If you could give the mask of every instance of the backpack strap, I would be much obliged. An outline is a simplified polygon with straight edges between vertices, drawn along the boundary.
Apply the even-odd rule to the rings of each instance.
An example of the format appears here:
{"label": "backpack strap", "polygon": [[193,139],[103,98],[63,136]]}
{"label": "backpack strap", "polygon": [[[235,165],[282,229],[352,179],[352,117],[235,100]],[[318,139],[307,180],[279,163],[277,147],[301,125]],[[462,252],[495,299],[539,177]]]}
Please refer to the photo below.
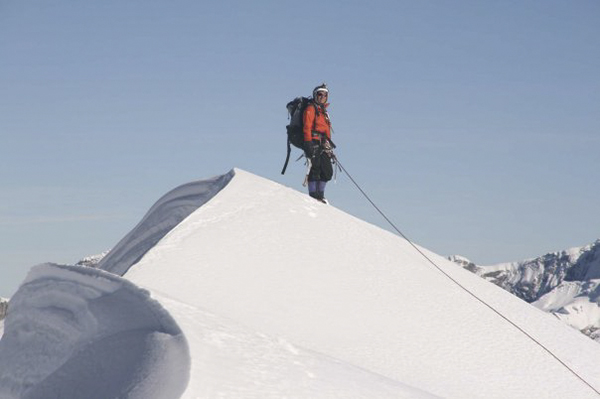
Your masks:
{"label": "backpack strap", "polygon": [[282,170],[281,172],[282,176],[285,172],[286,171],[290,156],[291,150],[290,140],[288,134],[287,143],[287,154],[285,162]]}
{"label": "backpack strap", "polygon": [[319,107],[312,99],[311,103],[313,106],[315,110],[315,116],[313,120],[313,124],[311,132],[311,138],[312,140],[312,136],[316,131],[316,120],[320,113]]}

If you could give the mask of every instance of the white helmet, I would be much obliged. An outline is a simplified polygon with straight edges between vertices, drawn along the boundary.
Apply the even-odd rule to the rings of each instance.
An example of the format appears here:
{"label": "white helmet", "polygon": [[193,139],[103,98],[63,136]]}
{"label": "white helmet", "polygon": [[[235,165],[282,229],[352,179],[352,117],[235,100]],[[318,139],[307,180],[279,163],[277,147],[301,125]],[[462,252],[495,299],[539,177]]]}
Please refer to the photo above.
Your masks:
{"label": "white helmet", "polygon": [[324,92],[328,94],[329,91],[326,84],[324,83],[319,86],[315,87],[313,91],[313,98],[316,99],[318,91],[319,92]]}

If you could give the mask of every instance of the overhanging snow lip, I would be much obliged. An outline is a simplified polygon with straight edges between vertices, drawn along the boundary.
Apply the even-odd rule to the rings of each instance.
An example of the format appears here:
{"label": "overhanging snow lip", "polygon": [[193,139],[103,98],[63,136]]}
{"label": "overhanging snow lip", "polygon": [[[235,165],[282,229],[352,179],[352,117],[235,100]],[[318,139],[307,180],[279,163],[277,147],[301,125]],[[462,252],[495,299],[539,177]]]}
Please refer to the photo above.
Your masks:
{"label": "overhanging snow lip", "polygon": [[[187,338],[171,314],[148,291],[121,277],[95,268],[47,263],[33,267],[13,297],[14,307],[7,320],[6,329],[0,347],[0,397],[7,393],[12,397],[43,398],[56,395],[72,397],[122,397],[127,393],[144,391],[153,386],[153,397],[179,397],[187,385],[190,377],[191,357]],[[164,359],[171,359],[171,367],[163,367]],[[111,363],[114,359],[120,359],[114,367]]]}
{"label": "overhanging snow lip", "polygon": [[161,197],[149,210],[138,224],[122,239],[118,243],[98,265],[100,269],[122,276],[165,236],[174,228],[191,214],[215,197],[233,178],[237,171],[235,167],[227,173],[210,178],[184,184],[177,187]]}

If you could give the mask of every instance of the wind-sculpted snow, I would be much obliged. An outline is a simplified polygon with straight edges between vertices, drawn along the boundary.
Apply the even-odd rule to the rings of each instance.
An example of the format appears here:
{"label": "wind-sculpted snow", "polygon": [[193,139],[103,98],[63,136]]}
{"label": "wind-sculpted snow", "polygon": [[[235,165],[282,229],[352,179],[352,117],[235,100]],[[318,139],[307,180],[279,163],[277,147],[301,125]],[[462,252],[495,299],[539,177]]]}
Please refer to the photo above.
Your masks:
{"label": "wind-sculpted snow", "polygon": [[115,246],[102,260],[98,265],[99,268],[118,275],[123,275],[129,268],[143,257],[145,253],[155,245],[176,226],[193,212],[212,198],[229,183],[235,174],[233,170],[227,174],[200,181],[189,183],[176,188],[165,195],[154,204],[138,225]]}
{"label": "wind-sculpted snow", "polygon": [[46,264],[33,268],[25,281],[12,298],[10,311],[5,321],[4,335],[0,341],[0,398],[5,399],[94,399],[127,398],[152,399],[179,397],[187,385],[190,361],[187,343],[178,325],[159,303],[149,297],[148,292],[117,276],[92,268]]}
{"label": "wind-sculpted snow", "polygon": [[[437,270],[403,239],[293,190],[237,169],[235,178],[215,197],[184,220],[128,270],[124,277],[144,288],[209,312],[270,337],[280,338],[295,347],[321,354],[396,382],[447,398],[557,398],[598,398],[593,391],[530,338],[483,305]],[[559,321],[473,274],[426,250],[421,249],[457,281],[518,324],[596,387],[600,387],[600,377],[596,371],[600,352],[598,345]],[[292,388],[279,395],[218,395],[224,391],[248,388],[247,380],[236,383],[223,378],[229,368],[248,366],[250,372],[265,371],[264,381],[278,380],[282,375],[272,368],[261,368],[261,361],[268,353],[246,347],[239,355],[229,352],[237,339],[225,339],[219,334],[216,338],[223,342],[223,357],[214,357],[215,370],[192,365],[190,386],[195,386],[188,397],[294,397]],[[175,316],[187,336],[196,330],[180,317],[195,318],[179,314]],[[216,386],[214,395],[202,394],[203,380]],[[338,398],[334,392],[323,397]]]}
{"label": "wind-sculpted snow", "polygon": [[[0,399],[221,398],[267,399],[292,398],[428,398],[434,395],[447,398],[526,399],[598,398],[600,346],[549,315],[422,247],[421,251],[437,263],[437,269],[403,239],[289,188],[237,169],[226,175],[181,187],[164,196],[99,265],[123,278],[100,269],[46,265],[35,268],[11,302],[0,347]],[[472,294],[524,329],[527,335],[474,298]],[[137,286],[149,291],[159,304]]]}

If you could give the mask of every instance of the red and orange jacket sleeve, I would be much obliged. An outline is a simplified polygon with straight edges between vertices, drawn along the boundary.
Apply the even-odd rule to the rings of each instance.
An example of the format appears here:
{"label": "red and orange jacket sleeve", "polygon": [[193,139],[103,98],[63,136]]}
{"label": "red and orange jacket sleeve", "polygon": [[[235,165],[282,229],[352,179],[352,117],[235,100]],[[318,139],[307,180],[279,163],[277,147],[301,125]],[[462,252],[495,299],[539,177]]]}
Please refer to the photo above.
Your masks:
{"label": "red and orange jacket sleeve", "polygon": [[[316,109],[314,105],[310,105],[306,107],[303,116],[303,126],[304,140],[305,142],[313,140],[313,126],[316,132],[323,134],[325,134],[328,139],[331,139],[331,134],[330,123],[327,116],[324,112],[320,112],[316,116]],[[314,138],[319,138],[317,134]]]}

